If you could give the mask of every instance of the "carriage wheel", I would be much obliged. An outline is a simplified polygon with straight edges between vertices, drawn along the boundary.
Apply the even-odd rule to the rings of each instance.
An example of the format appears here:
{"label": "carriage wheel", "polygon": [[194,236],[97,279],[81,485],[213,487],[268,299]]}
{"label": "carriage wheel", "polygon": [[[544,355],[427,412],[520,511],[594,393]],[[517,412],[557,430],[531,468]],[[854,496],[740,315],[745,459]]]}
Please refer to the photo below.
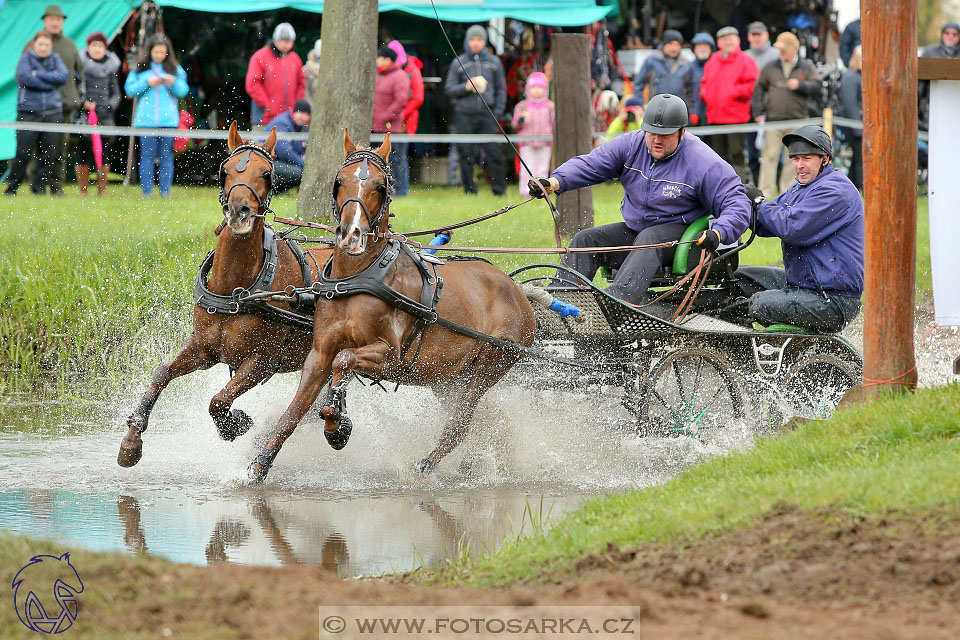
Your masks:
{"label": "carriage wheel", "polygon": [[722,427],[745,416],[742,394],[736,378],[728,361],[717,354],[700,348],[686,348],[671,353],[658,363],[648,377],[640,399],[638,434],[643,435],[666,436],[697,436],[703,431]]}
{"label": "carriage wheel", "polygon": [[859,382],[859,377],[850,363],[828,354],[815,354],[799,361],[790,367],[783,379],[783,386],[788,398],[800,416],[818,419],[828,418],[848,390]]}

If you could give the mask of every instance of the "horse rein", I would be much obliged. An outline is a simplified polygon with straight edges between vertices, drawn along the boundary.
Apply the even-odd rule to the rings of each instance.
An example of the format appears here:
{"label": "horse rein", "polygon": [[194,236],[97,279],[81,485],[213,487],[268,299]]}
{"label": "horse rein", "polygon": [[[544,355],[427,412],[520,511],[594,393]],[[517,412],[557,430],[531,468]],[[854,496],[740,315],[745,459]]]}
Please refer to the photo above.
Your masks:
{"label": "horse rein", "polygon": [[[251,191],[258,203],[258,212],[253,216],[263,218],[267,212],[271,212],[269,205],[272,198],[275,179],[274,161],[270,153],[255,143],[243,143],[234,149],[232,153],[220,164],[219,173],[220,194],[219,199],[220,204],[225,208],[233,190],[238,187],[245,187]],[[256,153],[268,162],[270,167],[270,174],[267,192],[263,198],[249,182],[240,180],[234,182],[228,190],[224,190],[226,179],[226,164],[233,158],[239,155],[241,156],[235,168],[241,174],[246,171],[252,153]]]}

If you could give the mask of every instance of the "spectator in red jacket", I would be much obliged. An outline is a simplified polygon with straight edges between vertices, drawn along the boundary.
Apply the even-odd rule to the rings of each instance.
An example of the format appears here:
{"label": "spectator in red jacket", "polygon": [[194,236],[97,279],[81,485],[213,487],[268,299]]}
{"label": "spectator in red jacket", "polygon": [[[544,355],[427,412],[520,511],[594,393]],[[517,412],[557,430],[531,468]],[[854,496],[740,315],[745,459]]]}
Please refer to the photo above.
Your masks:
{"label": "spectator in red jacket", "polygon": [[[402,112],[403,126],[403,131],[408,134],[416,133],[419,116],[419,109],[424,101],[424,90],[421,70],[423,66],[422,62],[414,56],[408,56],[403,46],[396,39],[387,44],[392,49],[398,54],[397,63],[404,71],[410,84],[411,96]],[[409,162],[408,158],[409,142],[398,142],[396,165],[392,167],[396,181],[396,195],[407,195],[409,191]]]}
{"label": "spectator in red jacket", "polygon": [[246,91],[251,98],[251,125],[256,126],[269,121],[278,115],[292,109],[297,100],[303,99],[305,92],[305,79],[302,62],[297,53],[292,50],[296,36],[294,28],[287,22],[277,25],[270,43],[256,52],[250,59],[245,84]]}
{"label": "spectator in red jacket", "polygon": [[[410,98],[410,81],[397,62],[397,51],[384,44],[378,49],[376,61],[377,73],[374,102],[372,132],[377,133],[402,133],[403,123],[402,113]],[[398,145],[392,147],[389,160],[392,168],[397,165],[399,156]],[[406,153],[405,143],[402,152]],[[397,195],[403,195],[398,190]]]}
{"label": "spectator in red jacket", "polygon": [[[700,95],[705,104],[708,124],[736,124],[751,122],[751,101],[759,71],[753,59],[741,50],[739,33],[736,28],[727,26],[717,31],[717,45],[719,50],[712,55],[705,65],[700,87]],[[744,183],[751,182],[751,175],[747,165],[745,151],[745,134],[741,132],[706,136],[705,141],[725,160],[731,164]]]}

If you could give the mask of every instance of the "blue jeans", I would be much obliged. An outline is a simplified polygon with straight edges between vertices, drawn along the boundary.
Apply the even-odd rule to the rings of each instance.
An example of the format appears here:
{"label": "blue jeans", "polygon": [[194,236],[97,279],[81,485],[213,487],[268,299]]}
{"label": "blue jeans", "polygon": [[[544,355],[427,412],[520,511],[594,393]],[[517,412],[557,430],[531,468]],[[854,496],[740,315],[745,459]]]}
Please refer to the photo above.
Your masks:
{"label": "blue jeans", "polygon": [[398,142],[392,144],[391,152],[389,158],[391,168],[394,175],[396,186],[396,195],[400,196],[404,196],[408,194],[410,184],[408,151],[409,143],[405,142]]}
{"label": "blue jeans", "polygon": [[165,136],[140,136],[140,157],[139,168],[140,182],[143,193],[148,196],[152,194],[155,173],[155,161],[159,158],[159,169],[158,184],[161,195],[165,196],[169,195],[173,180],[174,167],[173,144],[174,138]]}

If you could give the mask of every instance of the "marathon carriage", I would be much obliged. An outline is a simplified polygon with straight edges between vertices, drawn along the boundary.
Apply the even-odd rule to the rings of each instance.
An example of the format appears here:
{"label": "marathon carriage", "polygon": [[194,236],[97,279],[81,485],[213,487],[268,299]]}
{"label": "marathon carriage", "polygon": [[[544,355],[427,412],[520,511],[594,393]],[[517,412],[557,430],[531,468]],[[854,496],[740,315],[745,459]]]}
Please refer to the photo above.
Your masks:
{"label": "marathon carriage", "polygon": [[[747,326],[723,320],[707,312],[672,318],[662,312],[687,302],[692,288],[711,305],[730,298],[737,254],[753,241],[753,234],[741,245],[721,252],[707,276],[675,286],[689,275],[693,265],[689,242],[708,226],[706,217],[690,226],[678,245],[672,264],[664,266],[664,275],[652,284],[653,294],[669,288],[663,304],[644,308],[622,302],[560,264],[532,264],[510,273],[518,282],[540,286],[554,298],[577,308],[581,316],[561,315],[541,305],[534,305],[537,322],[536,348],[567,361],[526,358],[515,365],[511,378],[542,389],[621,389],[623,406],[634,416],[637,435],[696,436],[703,430],[720,428],[739,420],[747,420],[761,431],[777,428],[792,416],[824,418],[834,410],[846,391],[861,380],[862,360],[856,348],[840,335],[818,334],[793,325]],[[557,281],[559,270],[579,281],[576,285]]]}

